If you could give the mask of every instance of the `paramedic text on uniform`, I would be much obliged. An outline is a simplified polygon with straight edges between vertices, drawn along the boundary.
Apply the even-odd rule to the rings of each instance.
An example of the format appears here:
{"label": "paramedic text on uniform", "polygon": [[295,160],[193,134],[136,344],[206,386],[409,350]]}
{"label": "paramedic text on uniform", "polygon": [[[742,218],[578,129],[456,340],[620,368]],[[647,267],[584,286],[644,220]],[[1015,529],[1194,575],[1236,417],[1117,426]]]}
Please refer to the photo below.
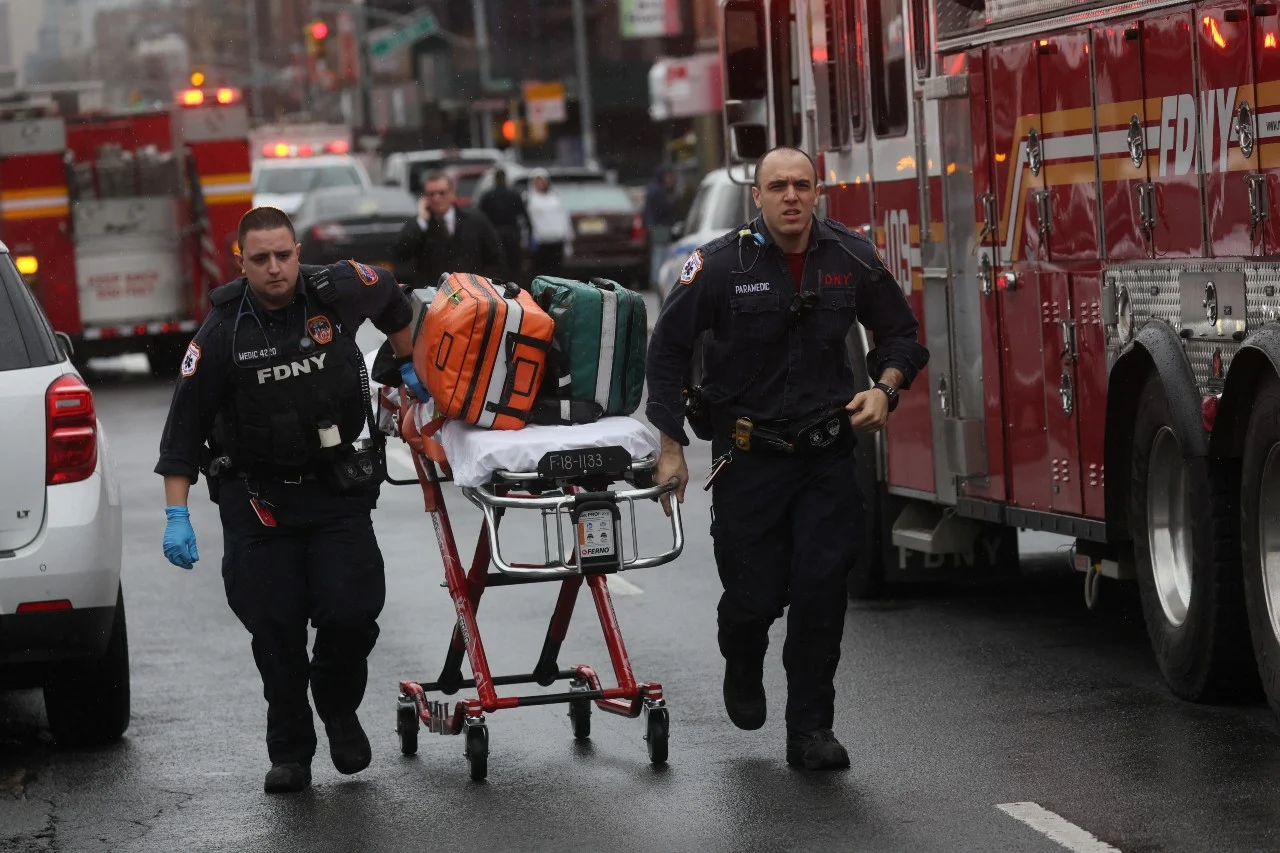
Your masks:
{"label": "paramedic text on uniform", "polygon": [[[713,438],[712,526],[715,556],[724,591],[718,607],[718,642],[726,663],[724,698],[729,717],[741,728],[758,729],[767,717],[762,672],[770,625],[790,605],[783,659],[788,678],[787,763],[808,769],[847,768],[849,755],[833,734],[834,686],[847,599],[845,582],[861,543],[864,521],[853,452],[854,430],[877,431],[929,357],[918,341],[918,321],[870,241],[837,223],[814,216],[819,190],[814,163],[800,150],[782,147],[767,153],[757,164],[752,194],[762,215],[743,227],[702,246],[689,258],[656,323],[647,355],[648,419],[662,434],[662,451],[655,475],[658,482],[679,481],[675,499],[682,500],[689,476],[684,457],[684,379],[695,343],[705,330],[702,390]],[[850,398],[855,383],[845,338],[858,320],[875,336],[866,366],[877,385]]]}
{"label": "paramedic text on uniform", "polygon": [[[300,270],[297,239],[289,217],[275,208],[256,208],[240,219],[237,259],[244,276],[211,292],[212,309],[187,350],[161,441],[157,473],[164,476],[167,518],[163,552],[175,565],[190,569],[199,556],[186,505],[190,488],[204,469],[220,510],[224,539],[223,580],[230,607],[249,632],[268,707],[266,742],[272,766],[263,785],[267,792],[299,791],[309,785],[317,740],[307,688],[326,727],[333,764],[342,773],[356,773],[369,765],[371,748],[357,718],[385,596],[383,561],[369,516],[378,496],[376,468],[352,449],[365,424],[366,393],[355,332],[366,318],[387,335],[402,363],[411,353],[410,304],[390,273],[352,261]],[[317,631],[311,659],[307,657],[308,618]],[[352,462],[368,464],[362,488]],[[410,363],[405,378],[417,381]],[[201,458],[207,440],[213,453]]]}

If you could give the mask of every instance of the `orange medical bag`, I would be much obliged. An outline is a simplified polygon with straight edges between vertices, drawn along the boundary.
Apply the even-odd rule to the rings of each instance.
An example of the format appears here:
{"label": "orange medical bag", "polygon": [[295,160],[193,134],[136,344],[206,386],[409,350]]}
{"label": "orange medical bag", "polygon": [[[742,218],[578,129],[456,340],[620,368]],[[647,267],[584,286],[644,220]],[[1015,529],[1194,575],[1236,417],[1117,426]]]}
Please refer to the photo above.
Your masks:
{"label": "orange medical bag", "polygon": [[437,415],[491,429],[519,429],[526,425],[546,372],[547,354],[553,343],[554,320],[527,293],[514,283],[498,282],[470,273],[452,273],[442,282],[415,335],[413,351],[414,366],[434,401]]}

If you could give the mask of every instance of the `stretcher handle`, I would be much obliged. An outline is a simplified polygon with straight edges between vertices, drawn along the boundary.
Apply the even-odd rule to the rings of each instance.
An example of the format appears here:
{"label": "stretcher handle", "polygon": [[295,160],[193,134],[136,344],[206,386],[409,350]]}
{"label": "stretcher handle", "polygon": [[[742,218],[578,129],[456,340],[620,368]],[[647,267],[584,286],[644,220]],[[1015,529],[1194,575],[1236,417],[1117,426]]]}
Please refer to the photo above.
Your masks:
{"label": "stretcher handle", "polygon": [[[481,486],[472,490],[482,502],[497,508],[553,509],[573,504],[575,500],[574,495],[543,497],[513,497],[497,495]],[[679,481],[673,479],[667,483],[644,488],[620,490],[612,493],[619,499],[633,501],[659,498],[663,494],[675,491]]]}
{"label": "stretcher handle", "polygon": [[[492,563],[504,574],[532,580],[561,580],[581,573],[579,566],[564,563],[564,551],[560,551],[560,564],[541,567],[516,566],[509,563],[502,557],[497,519],[497,509],[504,508],[554,510],[557,517],[568,512],[575,502],[576,495],[547,498],[512,498],[498,496],[479,488],[462,488],[463,494],[482,511],[487,522],[485,528],[489,540]],[[653,556],[641,557],[638,552],[633,560],[622,562],[621,570],[629,570],[655,567],[675,560],[683,550],[684,540],[680,505],[679,501],[671,501],[671,520],[673,542],[671,548]],[[668,483],[650,488],[613,492],[617,499],[632,503],[632,524],[634,525],[634,501],[649,498],[656,498],[664,493],[675,491],[679,482],[673,478]]]}

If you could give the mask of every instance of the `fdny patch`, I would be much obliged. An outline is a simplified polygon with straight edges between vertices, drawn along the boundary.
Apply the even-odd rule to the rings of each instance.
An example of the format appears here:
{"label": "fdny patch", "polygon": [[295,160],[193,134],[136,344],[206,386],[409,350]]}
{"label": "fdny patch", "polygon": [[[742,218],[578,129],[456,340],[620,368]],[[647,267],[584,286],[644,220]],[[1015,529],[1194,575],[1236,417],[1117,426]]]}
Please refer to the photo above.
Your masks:
{"label": "fdny patch", "polygon": [[327,345],[333,340],[333,329],[327,317],[319,315],[308,319],[306,328],[309,336],[319,345]]}
{"label": "fdny patch", "polygon": [[181,364],[181,376],[186,377],[193,376],[196,372],[201,353],[200,347],[194,341],[189,344]]}
{"label": "fdny patch", "polygon": [[378,274],[373,268],[350,259],[348,262],[357,273],[362,282],[367,286],[375,285],[379,280]]}
{"label": "fdny patch", "polygon": [[703,266],[703,259],[700,250],[695,250],[687,260],[682,269],[679,279],[680,283],[685,284],[691,283]]}

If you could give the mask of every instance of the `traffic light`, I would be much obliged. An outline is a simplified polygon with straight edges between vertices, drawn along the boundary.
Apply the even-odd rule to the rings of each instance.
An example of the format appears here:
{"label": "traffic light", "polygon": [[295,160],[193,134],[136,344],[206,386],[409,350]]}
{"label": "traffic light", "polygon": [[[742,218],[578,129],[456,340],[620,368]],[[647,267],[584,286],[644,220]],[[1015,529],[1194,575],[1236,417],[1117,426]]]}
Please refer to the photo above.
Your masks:
{"label": "traffic light", "polygon": [[307,24],[305,28],[305,36],[308,56],[312,58],[318,58],[324,55],[329,34],[329,27],[325,21],[317,19]]}
{"label": "traffic light", "polygon": [[520,144],[522,135],[522,120],[508,118],[501,123],[501,137],[509,144]]}

